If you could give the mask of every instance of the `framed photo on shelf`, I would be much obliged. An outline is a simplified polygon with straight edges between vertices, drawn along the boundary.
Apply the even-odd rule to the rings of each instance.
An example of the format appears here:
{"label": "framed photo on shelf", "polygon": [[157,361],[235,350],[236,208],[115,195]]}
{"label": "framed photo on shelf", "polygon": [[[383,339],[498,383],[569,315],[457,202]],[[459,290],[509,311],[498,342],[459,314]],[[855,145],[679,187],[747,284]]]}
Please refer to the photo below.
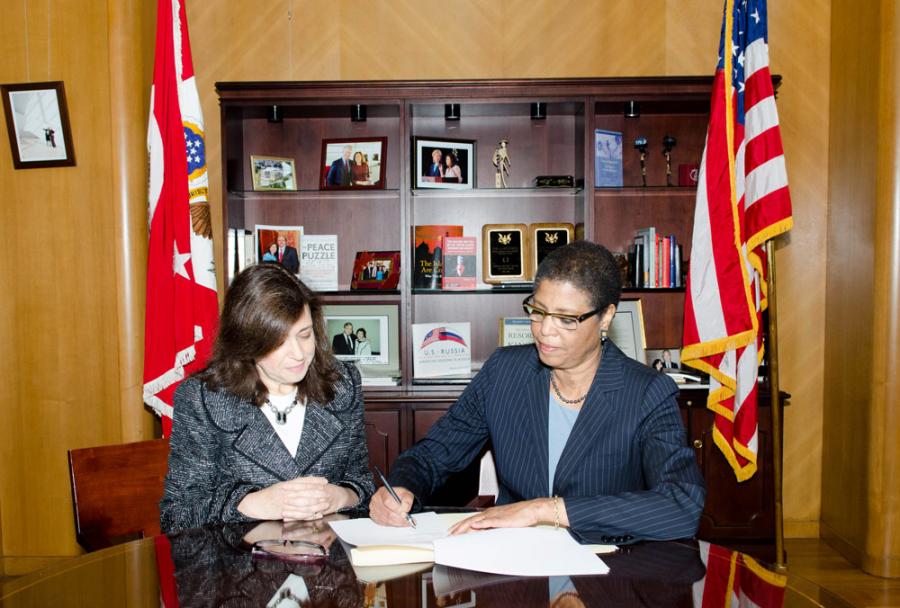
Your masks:
{"label": "framed photo on shelf", "polygon": [[376,290],[393,290],[398,288],[400,276],[400,251],[363,251],[356,253],[353,269],[353,275],[351,281],[351,290],[358,290],[371,289]]}
{"label": "framed photo on shelf", "polygon": [[300,257],[299,259],[300,245],[303,233],[303,226],[256,225],[254,229],[256,257],[257,262],[276,262],[281,264],[294,274],[299,274]]}
{"label": "framed photo on shelf", "polygon": [[483,263],[482,281],[489,284],[500,284],[508,282],[525,282],[531,280],[528,227],[524,224],[485,224],[482,229]]}
{"label": "framed photo on shelf", "polygon": [[326,328],[326,335],[337,359],[355,361],[363,376],[376,376],[391,377],[400,375],[399,352],[399,304],[347,304],[345,305],[325,305],[323,310]]}
{"label": "framed photo on shelf", "polygon": [[253,191],[297,191],[297,179],[295,161],[290,158],[286,158],[251,155],[250,159]]}
{"label": "framed photo on shelf", "polygon": [[677,347],[662,349],[647,349],[645,354],[646,356],[646,364],[661,371],[673,369],[674,370],[680,369],[680,349]]}
{"label": "framed photo on shelf", "polygon": [[608,332],[608,336],[625,355],[644,364],[646,359],[645,354],[646,344],[641,302],[639,299],[631,300],[624,299],[620,301]]}
{"label": "framed photo on shelf", "polygon": [[0,88],[13,160],[14,169],[38,168],[76,165],[63,81],[36,83],[2,84]]}
{"label": "framed photo on shelf", "polygon": [[529,234],[530,240],[533,245],[531,249],[531,267],[535,273],[539,265],[547,255],[556,249],[572,242],[574,237],[574,225],[570,223],[535,223],[529,225]]}
{"label": "framed photo on shelf", "polygon": [[413,170],[416,188],[469,189],[474,188],[475,178],[475,140],[460,140],[456,139],[413,137]]}
{"label": "framed photo on shelf", "polygon": [[385,189],[387,137],[372,137],[360,139],[349,138],[339,139],[323,139],[322,144],[322,158],[320,166],[320,190],[341,189]]}

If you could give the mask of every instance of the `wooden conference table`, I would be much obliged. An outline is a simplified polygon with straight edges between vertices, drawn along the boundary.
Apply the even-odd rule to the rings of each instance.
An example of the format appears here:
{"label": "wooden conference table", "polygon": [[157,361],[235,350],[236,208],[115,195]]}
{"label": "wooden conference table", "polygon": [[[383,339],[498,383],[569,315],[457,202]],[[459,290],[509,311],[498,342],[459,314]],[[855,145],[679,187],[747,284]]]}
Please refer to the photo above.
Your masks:
{"label": "wooden conference table", "polygon": [[[427,564],[407,567],[408,572],[388,580],[361,569],[355,572],[339,541],[331,543],[329,558],[318,563],[296,563],[252,557],[245,541],[253,531],[255,523],[209,527],[135,541],[60,562],[44,570],[5,583],[0,590],[0,604],[3,608],[47,606],[112,606],[147,607],[266,606],[284,608],[295,606],[399,608],[550,607],[566,608],[611,606],[692,607],[723,606],[725,589],[739,586],[761,608],[821,606],[845,608],[846,604],[807,581],[792,575],[782,578],[743,555],[706,543],[695,541],[643,543],[620,548],[619,552],[603,556],[611,571],[604,576],[515,578],[460,571]],[[310,522],[291,529],[292,537],[330,542],[332,533],[324,522]],[[448,594],[435,594],[437,581]],[[449,577],[456,577],[453,587],[444,587]],[[783,591],[777,586],[787,581]]]}

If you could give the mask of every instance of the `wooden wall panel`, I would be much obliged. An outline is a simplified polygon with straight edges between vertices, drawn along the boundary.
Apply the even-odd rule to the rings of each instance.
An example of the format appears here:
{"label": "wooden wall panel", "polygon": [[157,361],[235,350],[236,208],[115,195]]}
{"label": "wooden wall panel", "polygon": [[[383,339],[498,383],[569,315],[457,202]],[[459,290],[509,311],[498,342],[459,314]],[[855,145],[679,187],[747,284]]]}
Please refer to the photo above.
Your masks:
{"label": "wooden wall panel", "polygon": [[[826,358],[823,442],[823,464],[822,511],[823,536],[836,540],[850,559],[858,564],[865,536],[866,486],[866,460],[871,397],[872,337],[875,330],[873,317],[875,200],[878,131],[877,108],[879,38],[877,34],[879,17],[878,3],[866,3],[864,7],[851,1],[835,0],[832,4],[832,27],[831,146],[829,150],[829,190],[830,210],[826,243],[828,254],[825,348]],[[847,550],[855,546],[855,554]]]}
{"label": "wooden wall panel", "polygon": [[0,28],[0,37],[11,47],[0,69],[0,82],[59,80],[65,81],[77,167],[14,171],[8,149],[0,152],[0,190],[3,194],[4,246],[0,280],[9,290],[3,299],[4,348],[0,355],[4,395],[0,407],[0,425],[9,430],[0,448],[0,491],[3,556],[26,557],[76,553],[66,459],[67,448],[117,442],[120,437],[116,279],[114,252],[116,233],[110,186],[114,166],[110,152],[110,104],[108,88],[107,21],[106,3],[29,2],[7,7]]}

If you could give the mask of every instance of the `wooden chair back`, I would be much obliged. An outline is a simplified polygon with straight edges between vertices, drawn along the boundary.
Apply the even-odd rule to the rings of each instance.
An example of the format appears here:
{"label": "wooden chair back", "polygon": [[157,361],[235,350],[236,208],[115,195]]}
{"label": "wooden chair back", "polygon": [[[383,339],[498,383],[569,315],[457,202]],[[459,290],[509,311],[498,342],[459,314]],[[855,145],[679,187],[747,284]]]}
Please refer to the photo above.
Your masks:
{"label": "wooden chair back", "polygon": [[68,454],[77,540],[88,552],[127,541],[160,534],[159,505],[163,492],[164,479],[167,472],[168,439],[158,439],[146,441],[99,447],[70,450]]}

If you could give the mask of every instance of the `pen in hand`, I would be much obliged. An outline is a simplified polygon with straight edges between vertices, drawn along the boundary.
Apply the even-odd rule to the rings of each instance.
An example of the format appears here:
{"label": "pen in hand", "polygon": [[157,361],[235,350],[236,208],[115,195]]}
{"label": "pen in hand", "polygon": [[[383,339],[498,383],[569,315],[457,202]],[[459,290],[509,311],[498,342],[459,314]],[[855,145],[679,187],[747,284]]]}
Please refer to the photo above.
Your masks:
{"label": "pen in hand", "polygon": [[[378,467],[374,467],[377,474],[385,488],[389,493],[398,503],[403,503],[391,485]],[[405,516],[406,519],[413,528],[418,527],[415,520],[408,511]]]}

